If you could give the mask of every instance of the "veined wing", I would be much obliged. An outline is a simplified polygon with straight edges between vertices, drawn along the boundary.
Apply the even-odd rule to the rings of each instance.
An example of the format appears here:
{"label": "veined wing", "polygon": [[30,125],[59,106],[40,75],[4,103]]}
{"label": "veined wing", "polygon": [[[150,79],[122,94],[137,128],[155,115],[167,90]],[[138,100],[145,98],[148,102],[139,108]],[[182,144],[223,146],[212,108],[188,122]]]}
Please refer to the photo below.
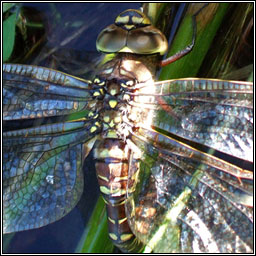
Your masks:
{"label": "veined wing", "polygon": [[[189,78],[185,79],[172,80],[155,83],[155,86],[150,88],[150,92],[146,94],[142,94],[143,86],[138,86],[138,92],[134,95],[138,95],[131,104],[135,107],[150,108],[155,108],[150,126],[155,130],[170,133],[191,141],[205,145],[211,148],[252,162],[253,152],[252,148],[253,134],[253,87],[252,83],[242,82]],[[149,102],[150,97],[149,94],[153,96],[154,102]]]}
{"label": "veined wing", "polygon": [[94,124],[94,121],[76,121],[63,123],[44,125],[33,128],[17,130],[3,133],[3,207],[4,233],[12,232],[36,228],[46,225],[59,219],[68,213],[77,203],[83,190],[83,182],[82,165],[84,159],[90,151],[96,139],[97,130],[92,133],[89,131]]}
{"label": "veined wing", "polygon": [[[214,149],[240,158],[251,159],[247,154],[252,154],[252,131],[253,127],[252,98],[252,83],[228,82],[216,80],[181,79],[159,83],[152,94],[143,94],[139,89],[131,104],[133,109],[141,104],[141,108],[153,109],[150,120],[137,125],[136,129],[130,129],[131,136],[127,141],[131,146],[133,153],[131,157],[129,174],[130,178],[130,188],[127,195],[126,210],[131,228],[138,238],[151,247],[154,252],[227,252],[251,252],[253,247],[253,217],[252,213],[253,199],[253,173],[229,163],[213,155]],[[201,152],[200,145],[207,145],[209,150]]]}
{"label": "veined wing", "polygon": [[128,192],[126,204],[126,209],[129,220],[130,226],[137,237],[149,246],[145,251],[151,250],[164,253],[179,252],[219,252],[223,253],[232,252],[251,252],[253,247],[253,214],[252,210],[253,194],[253,176],[252,172],[244,170],[208,154],[199,151],[185,144],[153,131],[145,131],[139,135],[134,134],[131,139],[138,149],[131,157],[129,174],[131,188]]}
{"label": "veined wing", "polygon": [[[31,66],[7,64],[4,67],[4,121],[17,120],[17,121],[32,120],[32,127],[4,132],[3,137],[3,178],[4,232],[7,233],[41,227],[59,219],[69,212],[77,203],[83,190],[82,162],[92,148],[100,127],[96,125],[97,119],[90,106],[91,100],[89,89],[89,83],[84,80],[80,80],[57,71]],[[56,116],[63,116],[68,115],[68,119],[73,121],[62,122],[50,121]],[[76,112],[84,114],[71,118],[71,114]],[[40,119],[46,117],[46,122]]]}
{"label": "veined wing", "polygon": [[41,67],[23,65],[13,64],[3,64],[3,116],[4,120],[15,120],[50,117],[54,116],[67,115],[78,112],[84,111],[84,117],[90,112],[90,108],[89,104],[92,100],[90,90],[90,82],[88,81],[73,77],[58,71],[53,70]]}

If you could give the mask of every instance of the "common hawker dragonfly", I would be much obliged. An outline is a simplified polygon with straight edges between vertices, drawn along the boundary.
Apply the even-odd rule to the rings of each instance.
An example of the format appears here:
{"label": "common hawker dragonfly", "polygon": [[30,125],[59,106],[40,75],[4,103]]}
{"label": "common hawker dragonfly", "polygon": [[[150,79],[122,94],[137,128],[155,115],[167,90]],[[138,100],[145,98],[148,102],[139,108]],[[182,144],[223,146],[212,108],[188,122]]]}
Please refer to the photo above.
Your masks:
{"label": "common hawker dragonfly", "polygon": [[[41,227],[62,218],[77,204],[83,189],[82,163],[89,153],[93,151],[100,188],[107,205],[110,238],[122,251],[137,252],[146,244],[155,252],[249,252],[253,249],[252,198],[252,172],[230,163],[218,157],[213,151],[219,152],[252,162],[253,115],[252,98],[252,83],[209,79],[189,78],[154,82],[149,60],[156,54],[163,54],[167,48],[166,40],[162,33],[151,25],[149,19],[137,10],[128,10],[119,15],[114,24],[105,29],[98,37],[97,48],[104,52],[117,52],[116,56],[103,66],[94,80],[86,80],[71,76],[58,71],[40,67],[12,64],[3,64],[4,84],[4,120],[32,120],[34,127],[7,131],[3,135],[4,191],[3,195],[4,211],[4,232],[8,233]],[[139,37],[152,44],[140,45],[136,41]]]}

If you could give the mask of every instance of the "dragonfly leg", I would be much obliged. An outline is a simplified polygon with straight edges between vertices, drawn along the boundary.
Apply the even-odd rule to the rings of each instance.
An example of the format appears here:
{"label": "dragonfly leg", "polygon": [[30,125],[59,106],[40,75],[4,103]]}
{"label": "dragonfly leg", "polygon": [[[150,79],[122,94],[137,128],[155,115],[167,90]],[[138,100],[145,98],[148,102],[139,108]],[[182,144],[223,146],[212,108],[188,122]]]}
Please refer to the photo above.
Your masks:
{"label": "dragonfly leg", "polygon": [[193,13],[192,19],[193,33],[192,38],[192,42],[185,48],[173,55],[161,61],[160,61],[159,65],[162,67],[163,67],[172,63],[183,57],[189,53],[193,48],[195,43],[197,27],[196,22],[196,16],[200,13],[202,9],[206,7],[209,4],[206,4],[201,8],[194,14]]}
{"label": "dragonfly leg", "polygon": [[194,14],[192,17],[193,27],[193,31],[192,42],[185,48],[173,55],[161,61],[160,62],[160,66],[163,67],[172,63],[183,57],[189,53],[193,48],[195,43],[196,33],[196,17]]}

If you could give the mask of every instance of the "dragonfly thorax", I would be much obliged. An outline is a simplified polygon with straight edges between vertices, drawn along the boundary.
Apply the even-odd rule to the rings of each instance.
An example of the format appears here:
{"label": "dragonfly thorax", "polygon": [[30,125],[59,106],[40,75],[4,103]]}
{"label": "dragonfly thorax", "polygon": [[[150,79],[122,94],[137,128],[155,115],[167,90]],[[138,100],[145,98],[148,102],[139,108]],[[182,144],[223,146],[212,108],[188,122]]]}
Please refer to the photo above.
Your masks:
{"label": "dragonfly thorax", "polygon": [[137,104],[145,101],[149,101],[148,97],[153,97],[151,96],[145,96],[146,93],[154,93],[154,82],[153,77],[150,71],[142,61],[134,60],[126,56],[121,56],[121,58],[116,58],[105,64],[97,78],[94,79],[92,83],[92,94],[96,101],[93,112],[98,113],[100,122],[102,124],[102,138],[117,138],[125,140],[130,132],[142,124],[147,124],[152,121],[152,115],[153,111],[145,108],[143,105]]}

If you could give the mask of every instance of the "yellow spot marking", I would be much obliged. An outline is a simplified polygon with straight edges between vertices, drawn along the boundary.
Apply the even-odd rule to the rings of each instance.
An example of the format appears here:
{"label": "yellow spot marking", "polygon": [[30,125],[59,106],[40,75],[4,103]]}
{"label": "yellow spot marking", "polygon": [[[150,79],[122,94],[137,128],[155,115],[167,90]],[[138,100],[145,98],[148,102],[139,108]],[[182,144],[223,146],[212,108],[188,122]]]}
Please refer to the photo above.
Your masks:
{"label": "yellow spot marking", "polygon": [[96,131],[97,129],[96,125],[95,127],[94,125],[92,128],[91,126],[90,132],[92,133]]}
{"label": "yellow spot marking", "polygon": [[118,138],[118,137],[115,131],[111,130],[109,130],[106,137],[109,138]]}
{"label": "yellow spot marking", "polygon": [[109,116],[105,116],[104,118],[104,122],[109,123],[110,119],[110,117]]}
{"label": "yellow spot marking", "polygon": [[102,158],[110,157],[109,156],[109,150],[107,149],[103,149],[105,150],[97,151],[97,157]]}
{"label": "yellow spot marking", "polygon": [[99,178],[108,182],[110,180],[105,176],[97,175],[98,177]]}
{"label": "yellow spot marking", "polygon": [[117,23],[124,23],[124,24],[128,22],[129,20],[129,16],[122,16],[124,17],[118,16],[115,21]]}
{"label": "yellow spot marking", "polygon": [[132,22],[136,24],[141,24],[143,20],[141,17],[139,17],[133,16],[132,18]]}
{"label": "yellow spot marking", "polygon": [[105,81],[100,82],[100,79],[99,78],[95,78],[94,81],[94,83],[101,86],[105,84]]}
{"label": "yellow spot marking", "polygon": [[109,189],[104,186],[100,186],[100,190],[103,194],[110,195],[111,193]]}
{"label": "yellow spot marking", "polygon": [[114,189],[115,188],[110,188],[110,189],[104,186],[100,186],[100,190],[103,194],[110,195],[125,195],[126,193],[126,189],[122,189],[118,188]]}
{"label": "yellow spot marking", "polygon": [[[102,95],[104,94],[104,92],[102,88],[99,90]],[[100,83],[99,85],[101,85]]]}
{"label": "yellow spot marking", "polygon": [[110,123],[109,124],[109,125],[111,128],[115,126],[115,124],[112,119]]}
{"label": "yellow spot marking", "polygon": [[111,108],[115,108],[118,102],[115,100],[111,100],[110,99],[109,104]]}
{"label": "yellow spot marking", "polygon": [[116,89],[111,89],[110,92],[111,95],[116,95],[117,91]]}
{"label": "yellow spot marking", "polygon": [[100,127],[100,123],[99,122],[95,122],[95,125],[99,127]]}
{"label": "yellow spot marking", "polygon": [[[118,51],[121,52],[128,52],[133,53],[133,50],[126,46],[124,47],[120,50]],[[124,71],[123,73],[125,73]],[[121,73],[122,75],[122,72]]]}
{"label": "yellow spot marking", "polygon": [[117,117],[115,117],[114,122],[116,123],[120,123],[121,121],[121,117],[119,116]]}
{"label": "yellow spot marking", "polygon": [[128,176],[124,176],[120,177],[115,177],[114,181],[117,182],[124,180],[127,180],[128,178]]}
{"label": "yellow spot marking", "polygon": [[88,115],[88,117],[93,117],[94,116],[94,112],[89,112]]}
{"label": "yellow spot marking", "polygon": [[100,96],[100,95],[99,91],[97,91],[93,93],[93,96],[97,97],[95,96]]}
{"label": "yellow spot marking", "polygon": [[123,201],[118,204],[118,205],[122,205],[125,204],[125,200],[123,200]]}
{"label": "yellow spot marking", "polygon": [[112,223],[115,224],[115,220],[114,220],[109,217],[108,216],[108,220]]}
{"label": "yellow spot marking", "polygon": [[119,219],[118,222],[120,224],[124,223],[127,219],[127,217],[126,217],[122,219]]}
{"label": "yellow spot marking", "polygon": [[[108,188],[104,186],[100,186],[100,191],[104,194],[109,195],[114,194],[118,194],[116,193],[120,194],[119,191],[123,191],[118,188],[114,190],[115,189],[108,189]],[[126,190],[123,190],[124,193],[122,194],[125,194]]]}
{"label": "yellow spot marking", "polygon": [[111,233],[109,233],[110,238],[113,240],[117,240],[119,238],[115,235],[117,234]]}
{"label": "yellow spot marking", "polygon": [[122,234],[120,237],[120,238],[122,241],[126,241],[132,238],[133,236],[133,234],[129,233],[131,234]]}
{"label": "yellow spot marking", "polygon": [[128,24],[124,25],[125,28],[129,30],[135,27],[134,25],[126,25]]}
{"label": "yellow spot marking", "polygon": [[99,83],[100,81],[100,79],[96,78],[94,79],[94,83]]}
{"label": "yellow spot marking", "polygon": [[124,83],[121,83],[121,86],[125,88],[128,86]]}

